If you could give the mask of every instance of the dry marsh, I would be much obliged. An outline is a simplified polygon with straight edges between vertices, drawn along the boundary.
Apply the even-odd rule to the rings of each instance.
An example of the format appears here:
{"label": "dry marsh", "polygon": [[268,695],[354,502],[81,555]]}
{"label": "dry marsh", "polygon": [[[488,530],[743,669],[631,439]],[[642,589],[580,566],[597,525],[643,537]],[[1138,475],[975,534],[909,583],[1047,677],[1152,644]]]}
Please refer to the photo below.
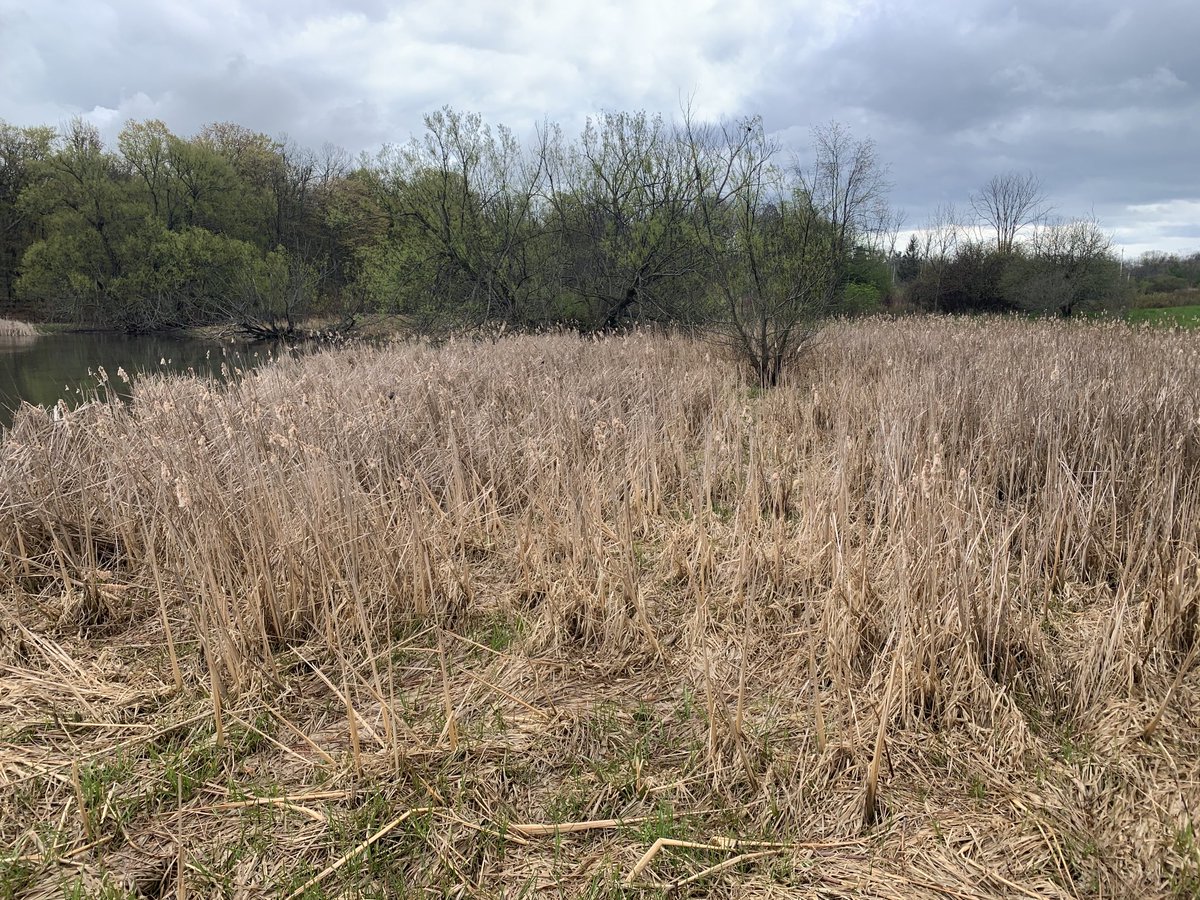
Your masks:
{"label": "dry marsh", "polygon": [[0,337],[8,337],[29,338],[36,337],[38,333],[34,327],[22,321],[6,319],[0,319]]}
{"label": "dry marsh", "polygon": [[1200,583],[1200,337],[1113,325],[915,319],[832,325],[799,377],[766,395],[747,388],[705,343],[648,335],[593,341],[567,335],[345,348],[277,362],[226,387],[186,377],[136,380],[131,403],[20,413],[0,450],[0,848],[0,896],[453,896],[982,897],[1193,896],[1200,888],[1193,815],[1200,803],[1200,697],[1195,674]]}

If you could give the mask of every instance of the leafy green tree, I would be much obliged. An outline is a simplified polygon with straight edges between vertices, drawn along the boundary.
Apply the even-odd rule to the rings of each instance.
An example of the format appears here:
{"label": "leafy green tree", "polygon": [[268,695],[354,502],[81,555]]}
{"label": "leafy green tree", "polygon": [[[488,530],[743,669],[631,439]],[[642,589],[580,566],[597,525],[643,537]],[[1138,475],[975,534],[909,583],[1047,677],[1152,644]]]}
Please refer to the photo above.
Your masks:
{"label": "leafy green tree", "polygon": [[190,143],[214,154],[226,163],[233,173],[236,196],[230,215],[222,225],[222,230],[232,236],[255,243],[265,253],[282,243],[283,226],[279,200],[274,192],[283,179],[278,173],[281,166],[278,143],[266,135],[233,123],[223,122],[206,125]]}
{"label": "leafy green tree", "polygon": [[170,225],[174,227],[201,228],[217,233],[239,236],[237,224],[240,217],[241,187],[232,166],[218,154],[200,143],[176,138],[169,142],[169,161],[177,194],[180,198],[178,216]]}
{"label": "leafy green tree", "polygon": [[[254,324],[279,314],[281,291],[239,291],[239,287],[271,281],[265,274],[281,267],[250,238],[260,237],[269,225],[265,218],[255,226],[244,214],[255,209],[254,193],[219,147],[205,140],[182,140],[158,121],[128,123],[118,138],[118,155],[106,151],[94,126],[76,120],[38,167],[36,180],[21,193],[20,205],[41,223],[42,237],[25,252],[19,290],[24,298],[44,304],[53,315],[73,321],[136,331],[213,321],[243,312]],[[313,291],[289,292],[282,314],[289,320],[301,313],[300,301],[311,302]],[[256,305],[246,297],[271,298]]]}
{"label": "leafy green tree", "polygon": [[[290,334],[301,319],[314,315],[339,317],[344,326],[352,321],[362,304],[361,291],[351,288],[350,280],[360,270],[355,261],[376,231],[363,225],[368,219],[379,222],[379,209],[370,205],[365,172],[353,173],[347,152],[327,143],[318,154],[285,138],[275,139],[232,123],[215,123],[204,128],[193,143],[213,151],[231,167],[237,189],[230,195],[236,201],[220,230],[256,244],[264,254],[281,253],[288,263],[277,271],[288,273],[282,282],[290,285],[286,310],[274,302],[277,313],[263,317],[256,312],[241,322],[247,330],[260,335],[269,322]],[[271,296],[272,291],[240,291],[238,309],[252,311],[260,305],[247,298]]]}
{"label": "leafy green tree", "polygon": [[640,113],[607,113],[588,121],[578,140],[567,145],[558,130],[544,132],[540,154],[545,164],[547,221],[564,291],[571,297],[579,322],[609,329],[629,320],[691,321],[704,315],[696,299],[702,295],[704,255],[693,223],[700,196],[685,136],[659,118]]}
{"label": "leafy green tree", "polygon": [[21,194],[20,203],[27,214],[40,218],[45,236],[33,244],[25,254],[16,292],[25,300],[46,305],[52,315],[63,315],[70,320],[101,324],[120,295],[119,285],[130,263],[144,257],[147,248],[143,236],[148,217],[131,192],[127,172],[118,158],[106,152],[95,126],[78,119],[72,122],[52,153],[38,166],[36,181]]}
{"label": "leafy green tree", "polygon": [[20,195],[34,183],[41,163],[50,155],[55,137],[54,129],[44,127],[20,128],[0,121],[0,302],[11,305],[15,299],[15,285],[20,272],[20,261],[26,250],[37,238],[40,222],[39,217],[32,215],[29,205],[19,203]]}
{"label": "leafy green tree", "polygon": [[848,315],[862,315],[878,312],[893,289],[892,269],[881,253],[865,245],[857,245],[847,259],[837,302],[839,312]]}
{"label": "leafy green tree", "polygon": [[172,158],[172,145],[178,140],[159,119],[140,123],[129,121],[118,136],[118,148],[121,156],[129,167],[135,184],[140,184],[148,200],[151,214],[169,230],[183,225],[183,187],[175,171]]}
{"label": "leafy green tree", "polygon": [[[230,269],[230,276],[223,282],[225,303],[223,316],[236,322],[246,334],[259,339],[293,336],[298,332],[302,323],[319,308],[322,274],[300,255],[280,247],[263,257],[254,254],[243,264]],[[352,322],[343,322],[344,328]]]}
{"label": "leafy green tree", "polygon": [[374,297],[426,321],[459,324],[498,320],[520,325],[537,319],[538,302],[544,290],[537,245],[541,230],[535,203],[543,170],[537,161],[527,157],[510,131],[502,126],[493,130],[476,114],[459,114],[448,107],[425,118],[426,134],[402,147],[388,148],[380,157],[371,175],[374,198],[387,220],[386,242],[367,249],[360,257],[372,271],[368,276]]}
{"label": "leafy green tree", "polygon": [[262,255],[252,244],[197,227],[174,231],[160,230],[152,242],[144,265],[132,269],[122,282],[124,297],[121,312],[125,327],[135,330],[173,325],[204,323],[233,319],[232,289],[261,270],[263,263]]}

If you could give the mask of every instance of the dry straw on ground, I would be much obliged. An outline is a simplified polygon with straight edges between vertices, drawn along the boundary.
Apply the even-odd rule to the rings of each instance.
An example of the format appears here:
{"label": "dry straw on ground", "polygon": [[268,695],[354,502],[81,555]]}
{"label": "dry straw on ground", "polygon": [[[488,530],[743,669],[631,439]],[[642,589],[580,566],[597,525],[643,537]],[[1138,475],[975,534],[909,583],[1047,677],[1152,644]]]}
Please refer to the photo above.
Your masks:
{"label": "dry straw on ground", "polygon": [[23,410],[0,450],[0,877],[0,896],[707,896],[1058,897],[1194,895],[1200,884],[1192,815],[1200,802],[1200,697],[1195,678],[1200,551],[1200,339],[1096,324],[916,320],[838,325],[825,331],[802,378],[764,396],[746,388],[703,343],[647,335],[592,342],[568,335],[337,350],[277,363],[228,387],[183,378],[139,380],[131,406],[96,404],[63,415]]}

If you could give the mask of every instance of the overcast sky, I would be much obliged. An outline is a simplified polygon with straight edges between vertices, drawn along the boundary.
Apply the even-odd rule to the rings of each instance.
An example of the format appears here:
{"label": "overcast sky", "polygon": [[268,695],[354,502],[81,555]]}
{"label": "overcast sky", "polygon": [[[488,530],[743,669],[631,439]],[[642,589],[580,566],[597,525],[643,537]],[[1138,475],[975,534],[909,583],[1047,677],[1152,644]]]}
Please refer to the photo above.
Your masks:
{"label": "overcast sky", "polygon": [[231,121],[316,148],[329,141],[356,152],[406,140],[420,128],[422,114],[446,104],[526,132],[546,117],[574,131],[594,111],[646,109],[671,116],[690,95],[697,110],[707,116],[756,114],[791,147],[803,152],[812,126],[836,119],[876,142],[891,171],[894,204],[906,211],[908,227],[919,227],[939,203],[967,204],[967,196],[995,173],[1029,169],[1040,176],[1060,216],[1095,214],[1130,256],[1148,249],[1200,251],[1200,3],[1195,0],[1027,0],[1013,3],[984,0],[739,0],[735,2],[592,2],[365,0],[319,3],[314,0],[0,0],[0,118],[19,125],[60,123],[77,114],[92,120],[112,139],[126,119],[162,118],[175,132],[189,135],[208,122]]}

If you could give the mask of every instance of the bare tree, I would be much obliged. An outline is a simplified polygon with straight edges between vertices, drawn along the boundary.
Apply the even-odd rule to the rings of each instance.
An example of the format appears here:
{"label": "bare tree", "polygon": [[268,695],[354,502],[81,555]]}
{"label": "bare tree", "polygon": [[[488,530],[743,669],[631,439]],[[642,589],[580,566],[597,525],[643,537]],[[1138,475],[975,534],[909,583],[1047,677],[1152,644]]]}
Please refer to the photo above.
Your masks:
{"label": "bare tree", "polygon": [[960,216],[953,204],[938,204],[923,228],[921,245],[922,253],[922,263],[926,276],[927,283],[932,290],[932,307],[935,312],[940,310],[943,285],[946,268],[953,259],[960,240],[963,236]]}
{"label": "bare tree", "polygon": [[724,311],[721,332],[762,388],[776,385],[785,367],[802,351],[817,329],[815,324],[832,294],[833,274],[829,263],[832,232],[794,171],[790,173],[774,164],[780,148],[766,136],[759,118],[736,121],[719,126],[697,124],[688,117],[684,127],[700,199],[695,219],[699,244],[709,256],[706,276]]}
{"label": "bare tree", "polygon": [[899,237],[907,220],[907,214],[903,209],[894,208],[889,211],[881,222],[881,229],[879,238],[875,243],[872,249],[884,256],[887,261],[893,287],[897,281],[897,264],[898,258],[897,249]]}
{"label": "bare tree", "polygon": [[807,187],[816,208],[830,224],[831,234],[828,250],[835,278],[841,278],[847,260],[857,245],[878,249],[891,227],[893,213],[888,203],[889,182],[887,178],[887,167],[880,163],[873,140],[856,140],[848,128],[840,123],[832,122],[812,130],[816,158],[810,170],[798,172]]}
{"label": "bare tree", "polygon": [[815,131],[816,159],[809,170],[778,165],[780,147],[766,135],[760,117],[713,125],[698,124],[686,109],[682,133],[690,154],[698,201],[694,217],[700,245],[710,258],[705,274],[724,311],[720,329],[762,388],[775,386],[785,370],[803,353],[819,330],[821,319],[834,311],[850,253],[885,233],[892,219],[887,210],[885,170],[878,163],[872,142],[855,142],[845,128],[836,124]]}
{"label": "bare tree", "polygon": [[982,221],[994,231],[997,251],[1005,256],[1013,251],[1016,238],[1021,230],[1042,220],[1050,210],[1039,178],[1031,172],[1011,172],[994,176],[981,190],[970,197],[971,207]]}

